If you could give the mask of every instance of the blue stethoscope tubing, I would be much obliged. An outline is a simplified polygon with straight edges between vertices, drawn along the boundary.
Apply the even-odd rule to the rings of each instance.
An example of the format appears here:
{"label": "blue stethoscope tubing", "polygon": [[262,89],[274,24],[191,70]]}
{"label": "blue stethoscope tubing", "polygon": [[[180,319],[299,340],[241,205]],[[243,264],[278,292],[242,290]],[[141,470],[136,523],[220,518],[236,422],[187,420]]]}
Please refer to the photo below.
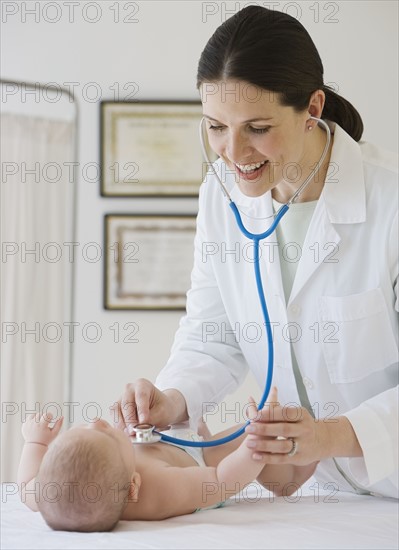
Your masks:
{"label": "blue stethoscope tubing", "polygon": [[[242,221],[241,215],[238,209],[221,180],[214,166],[210,161],[206,151],[203,133],[203,128],[204,116],[200,122],[200,141],[204,158],[216,177],[235,217],[238,226],[240,230],[246,237],[254,242],[254,267],[256,283],[259,299],[265,323],[268,346],[268,360],[267,373],[264,391],[257,409],[260,410],[263,408],[270,392],[273,377],[274,355],[274,349],[271,325],[260,272],[259,251],[260,247],[259,243],[271,235],[291,205],[310,182],[319,169],[323,162],[328,151],[331,139],[331,132],[329,126],[324,120],[311,116],[310,118],[318,122],[326,129],[327,137],[326,144],[318,162],[305,181],[298,189],[287,203],[280,208],[276,215],[274,220],[269,228],[265,232],[258,234],[252,233],[246,229]],[[221,445],[231,441],[245,433],[245,428],[249,425],[250,419],[243,426],[236,431],[225,437],[210,441],[194,441],[175,438],[154,430],[154,433],[161,436],[161,440],[167,442],[188,447],[211,447]]]}

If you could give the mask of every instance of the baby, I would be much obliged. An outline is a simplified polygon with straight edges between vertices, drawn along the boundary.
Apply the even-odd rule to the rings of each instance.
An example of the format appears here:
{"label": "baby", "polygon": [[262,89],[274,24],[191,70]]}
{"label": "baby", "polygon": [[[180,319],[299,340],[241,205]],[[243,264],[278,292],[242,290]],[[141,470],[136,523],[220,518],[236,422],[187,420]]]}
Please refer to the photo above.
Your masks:
{"label": "baby", "polygon": [[[257,438],[252,435],[246,435],[221,446],[204,448],[202,453],[190,453],[178,446],[162,443],[133,445],[130,437],[100,418],[86,425],[74,427],[59,435],[63,421],[62,417],[52,423],[51,415],[43,416],[33,414],[28,417],[22,428],[25,443],[18,472],[18,482],[22,499],[33,511],[40,511],[48,525],[55,530],[81,531],[86,532],[112,530],[119,520],[158,520],[194,512],[204,507],[217,507],[228,498],[238,493],[257,477],[266,487],[268,482],[281,488],[287,483],[300,485],[312,475],[315,466],[267,465],[253,459],[251,450],[243,443],[246,438]],[[257,422],[257,407],[252,402],[249,415]],[[213,439],[226,436],[237,428],[217,434]],[[277,397],[275,392],[270,399]]]}

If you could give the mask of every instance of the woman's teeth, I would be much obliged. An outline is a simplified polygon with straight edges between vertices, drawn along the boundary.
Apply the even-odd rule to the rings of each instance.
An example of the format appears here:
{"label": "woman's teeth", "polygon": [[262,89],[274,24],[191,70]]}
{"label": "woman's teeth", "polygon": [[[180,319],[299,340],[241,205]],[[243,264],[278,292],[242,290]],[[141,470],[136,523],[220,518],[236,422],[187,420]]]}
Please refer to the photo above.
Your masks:
{"label": "woman's teeth", "polygon": [[247,173],[254,171],[258,169],[262,166],[268,161],[266,159],[265,161],[259,162],[255,164],[248,164],[246,165],[236,164],[240,171]]}

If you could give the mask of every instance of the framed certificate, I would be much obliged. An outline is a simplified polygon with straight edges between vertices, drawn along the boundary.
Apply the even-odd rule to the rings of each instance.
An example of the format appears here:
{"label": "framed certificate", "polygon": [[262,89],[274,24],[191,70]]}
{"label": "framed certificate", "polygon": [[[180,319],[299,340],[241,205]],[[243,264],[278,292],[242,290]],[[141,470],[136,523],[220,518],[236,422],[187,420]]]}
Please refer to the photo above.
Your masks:
{"label": "framed certificate", "polygon": [[152,215],[108,214],[104,218],[105,252],[104,309],[115,309],[176,310],[185,309],[186,293],[190,286],[190,279],[194,254],[195,215]]}
{"label": "framed certificate", "polygon": [[[207,165],[203,162],[199,139],[199,124],[202,117],[202,106],[200,102],[167,102],[163,101],[127,102],[115,102],[103,101],[101,107],[101,195],[109,197],[130,196],[196,196],[207,171]],[[217,156],[213,155],[209,159],[213,162]]]}

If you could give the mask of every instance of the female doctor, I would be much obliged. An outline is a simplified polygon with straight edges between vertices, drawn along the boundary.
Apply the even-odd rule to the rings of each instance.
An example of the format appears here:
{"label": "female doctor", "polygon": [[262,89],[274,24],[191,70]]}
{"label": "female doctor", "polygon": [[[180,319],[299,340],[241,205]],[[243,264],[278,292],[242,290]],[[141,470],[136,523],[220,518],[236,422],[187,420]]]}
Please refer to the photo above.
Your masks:
{"label": "female doctor", "polygon": [[[246,427],[265,437],[256,443],[253,457],[268,464],[308,464],[318,461],[315,478],[343,490],[394,497],[398,497],[398,395],[397,391],[398,339],[398,187],[393,155],[361,140],[363,123],[355,107],[323,84],[323,65],[312,40],[302,25],[289,15],[250,5],[222,23],[208,42],[199,60],[198,81],[209,144],[220,158],[214,165],[249,231],[262,234],[269,226],[274,216],[313,171],[313,177],[281,221],[276,231],[260,244],[260,269],[273,331],[275,354],[273,384],[278,387],[281,406],[264,412],[263,422]],[[201,188],[191,287],[187,295],[187,313],[180,323],[168,362],[154,384],[142,379],[127,385],[119,403],[121,415],[120,427],[145,421],[160,427],[189,419],[193,427],[204,412],[204,404],[219,402],[242,383],[249,367],[263,388],[268,354],[265,328],[254,279],[252,242],[241,233],[214,174],[210,170]],[[314,171],[327,143],[327,133],[320,117],[329,125],[332,139],[321,167]]]}

